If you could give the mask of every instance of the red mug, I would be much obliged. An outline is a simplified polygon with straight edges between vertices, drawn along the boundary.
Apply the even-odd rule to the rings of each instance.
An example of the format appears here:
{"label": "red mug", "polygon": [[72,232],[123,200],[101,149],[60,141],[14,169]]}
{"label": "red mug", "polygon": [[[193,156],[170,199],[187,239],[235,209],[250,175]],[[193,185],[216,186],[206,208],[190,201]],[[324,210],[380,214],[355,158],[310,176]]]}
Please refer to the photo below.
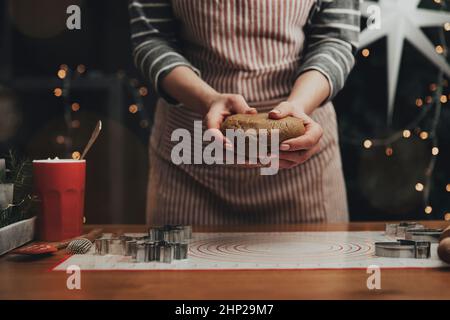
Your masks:
{"label": "red mug", "polygon": [[33,179],[35,192],[41,202],[41,208],[38,218],[38,228],[37,232],[40,240],[49,241],[58,241],[75,237],[80,236],[82,232],[84,209],[85,180],[86,164],[85,160],[64,160],[37,160],[33,161]]}

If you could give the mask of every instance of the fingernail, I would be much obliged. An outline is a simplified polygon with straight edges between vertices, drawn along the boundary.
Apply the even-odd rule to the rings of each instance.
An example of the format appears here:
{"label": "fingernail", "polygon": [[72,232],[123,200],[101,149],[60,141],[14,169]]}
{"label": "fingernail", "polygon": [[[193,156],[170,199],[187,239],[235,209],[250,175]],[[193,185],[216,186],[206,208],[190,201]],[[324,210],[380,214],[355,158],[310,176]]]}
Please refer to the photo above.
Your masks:
{"label": "fingernail", "polygon": [[271,113],[280,114],[281,112],[279,110],[275,109],[269,112]]}
{"label": "fingernail", "polygon": [[290,148],[291,147],[287,144],[281,144],[280,146],[280,150],[285,151],[289,150]]}
{"label": "fingernail", "polygon": [[233,150],[233,148],[232,144],[226,143],[225,146],[225,148],[231,151]]}

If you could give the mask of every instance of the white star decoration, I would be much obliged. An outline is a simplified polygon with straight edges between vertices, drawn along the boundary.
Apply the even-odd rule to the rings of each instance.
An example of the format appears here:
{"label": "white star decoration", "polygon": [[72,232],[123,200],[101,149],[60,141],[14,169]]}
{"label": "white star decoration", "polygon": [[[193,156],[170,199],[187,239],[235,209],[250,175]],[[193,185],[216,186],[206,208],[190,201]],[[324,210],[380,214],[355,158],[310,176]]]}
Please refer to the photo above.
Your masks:
{"label": "white star decoration", "polygon": [[368,6],[377,4],[380,8],[381,22],[381,29],[371,29],[367,28],[360,34],[360,48],[363,48],[372,43],[385,36],[387,37],[387,54],[388,76],[388,109],[387,114],[388,124],[391,125],[394,109],[394,102],[404,42],[405,38],[436,66],[445,73],[446,77],[450,77],[450,67],[443,55],[439,55],[436,51],[435,46],[422,31],[420,27],[443,27],[445,23],[450,22],[450,13],[418,8],[421,0],[380,0],[379,2],[369,1],[364,1],[361,6],[362,15],[366,17],[370,15],[367,11]]}

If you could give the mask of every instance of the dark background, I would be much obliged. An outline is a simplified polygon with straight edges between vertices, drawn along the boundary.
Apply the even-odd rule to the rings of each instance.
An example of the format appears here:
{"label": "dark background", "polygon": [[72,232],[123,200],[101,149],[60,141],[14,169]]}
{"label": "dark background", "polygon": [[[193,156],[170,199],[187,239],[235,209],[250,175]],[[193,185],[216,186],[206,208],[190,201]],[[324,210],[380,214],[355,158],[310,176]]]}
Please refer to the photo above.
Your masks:
{"label": "dark background", "polygon": [[[152,120],[152,113],[156,97],[152,91],[145,92],[146,83],[136,72],[133,66],[129,38],[128,1],[122,0],[38,0],[0,0],[0,83],[3,87],[0,94],[0,155],[11,149],[30,158],[71,157],[72,151],[81,151],[98,119],[103,119],[104,129],[98,141],[89,154],[86,202],[87,223],[145,223],[145,205],[148,162],[147,146]],[[444,103],[437,132],[440,150],[433,175],[429,200],[424,198],[424,194],[415,190],[416,183],[423,181],[431,156],[432,141],[418,138],[417,133],[428,128],[432,112],[415,129],[411,138],[398,140],[390,145],[364,149],[361,143],[366,139],[386,137],[396,130],[401,130],[422,111],[416,105],[416,99],[434,98],[438,70],[409,44],[405,44],[396,100],[396,110],[393,128],[386,127],[386,41],[383,39],[370,46],[370,55],[366,59],[358,52],[356,67],[350,77],[346,87],[335,100],[340,128],[340,138],[352,220],[417,219],[443,219],[445,214],[450,211],[450,193],[445,190],[450,181],[450,160],[449,103]],[[70,31],[66,27],[66,7],[73,4],[81,5],[82,29]],[[64,81],[55,76],[63,63],[73,71]],[[439,44],[438,29],[434,28],[425,31],[433,43]],[[63,97],[56,97],[53,90],[58,87],[66,93]],[[432,0],[423,2],[422,6],[438,9]],[[139,111],[131,114],[129,106],[137,104]],[[389,157],[385,153],[386,147],[392,147],[394,153]],[[431,204],[433,211],[425,215],[424,207]],[[75,101],[81,108],[75,112],[70,108]],[[86,72],[76,72],[78,65],[85,65]],[[450,41],[450,32],[446,32],[446,38]],[[443,89],[448,96],[447,85]]]}

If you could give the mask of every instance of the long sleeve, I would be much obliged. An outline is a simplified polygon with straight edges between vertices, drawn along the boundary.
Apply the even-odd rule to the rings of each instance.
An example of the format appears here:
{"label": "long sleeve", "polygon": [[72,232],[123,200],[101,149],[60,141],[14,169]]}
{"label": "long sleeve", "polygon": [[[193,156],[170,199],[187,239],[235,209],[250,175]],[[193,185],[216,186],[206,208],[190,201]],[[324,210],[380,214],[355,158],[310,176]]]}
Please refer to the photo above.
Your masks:
{"label": "long sleeve", "polygon": [[200,72],[180,53],[180,47],[176,40],[177,21],[174,19],[170,0],[129,0],[129,9],[131,34],[134,62],[139,71],[151,82],[157,94],[172,104],[177,102],[163,91],[160,85],[162,79],[172,70],[176,67],[182,65],[189,67],[200,76]]}
{"label": "long sleeve", "polygon": [[316,70],[322,73],[329,81],[331,90],[328,100],[332,100],[342,88],[355,62],[354,55],[357,51],[360,29],[360,21],[359,0],[318,0],[316,10],[315,8],[306,32],[306,47],[298,75],[308,70]]}

